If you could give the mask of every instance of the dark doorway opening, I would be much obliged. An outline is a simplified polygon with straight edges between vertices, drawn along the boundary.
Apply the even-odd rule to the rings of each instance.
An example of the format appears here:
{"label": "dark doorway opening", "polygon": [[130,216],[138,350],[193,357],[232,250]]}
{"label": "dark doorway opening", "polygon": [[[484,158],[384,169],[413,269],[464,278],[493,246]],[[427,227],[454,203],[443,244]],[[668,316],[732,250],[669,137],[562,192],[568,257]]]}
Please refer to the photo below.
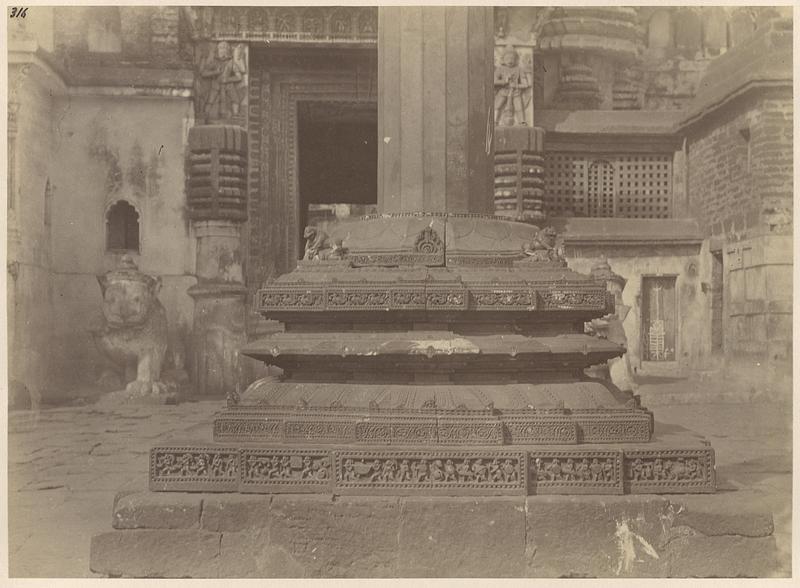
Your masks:
{"label": "dark doorway opening", "polygon": [[377,106],[375,102],[328,102],[298,102],[298,161],[300,252],[302,257],[302,233],[305,226],[319,224],[338,217],[359,216],[375,212],[377,204]]}

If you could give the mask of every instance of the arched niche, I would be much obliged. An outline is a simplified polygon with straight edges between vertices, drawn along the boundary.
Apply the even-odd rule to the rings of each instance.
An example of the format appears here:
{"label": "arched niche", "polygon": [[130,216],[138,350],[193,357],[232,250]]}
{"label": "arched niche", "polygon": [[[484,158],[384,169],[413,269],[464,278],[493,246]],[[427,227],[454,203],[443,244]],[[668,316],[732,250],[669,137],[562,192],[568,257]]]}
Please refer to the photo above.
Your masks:
{"label": "arched niche", "polygon": [[107,252],[140,252],[140,213],[132,204],[125,200],[118,200],[110,205],[107,209],[105,215],[106,247]]}

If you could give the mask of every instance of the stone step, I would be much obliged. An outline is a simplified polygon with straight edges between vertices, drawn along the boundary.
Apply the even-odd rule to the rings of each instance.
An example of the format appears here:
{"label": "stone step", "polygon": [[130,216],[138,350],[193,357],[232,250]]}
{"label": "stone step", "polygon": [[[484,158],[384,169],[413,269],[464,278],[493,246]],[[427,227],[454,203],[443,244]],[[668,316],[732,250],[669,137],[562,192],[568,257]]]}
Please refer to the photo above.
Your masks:
{"label": "stone step", "polygon": [[153,493],[145,491],[118,496],[114,506],[113,530],[92,538],[90,570],[107,576],[216,578],[221,577],[369,577],[373,578],[444,577],[770,577],[779,569],[772,514],[760,507],[759,496],[750,491],[711,496],[660,497],[656,496],[533,496],[436,498],[426,497],[332,497],[309,495],[221,495],[186,493]]}

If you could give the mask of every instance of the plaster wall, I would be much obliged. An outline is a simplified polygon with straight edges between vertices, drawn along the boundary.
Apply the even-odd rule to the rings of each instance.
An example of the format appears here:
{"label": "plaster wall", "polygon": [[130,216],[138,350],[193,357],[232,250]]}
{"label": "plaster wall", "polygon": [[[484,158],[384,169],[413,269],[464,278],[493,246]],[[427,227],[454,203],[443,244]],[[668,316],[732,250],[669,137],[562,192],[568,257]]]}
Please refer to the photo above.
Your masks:
{"label": "plaster wall", "polygon": [[[568,247],[568,264],[571,269],[587,274],[605,255],[612,270],[627,280],[622,296],[623,304],[631,307],[623,323],[627,339],[628,354],[632,367],[638,375],[687,375],[688,371],[706,367],[711,360],[711,290],[707,287],[703,292],[703,283],[710,284],[711,260],[707,241],[702,247],[668,246],[648,246],[644,248],[615,246],[577,247]],[[642,362],[641,332],[642,310],[642,278],[648,276],[676,276],[678,332],[676,342],[676,362]]]}
{"label": "plaster wall", "polygon": [[14,85],[15,97],[18,105],[13,159],[9,159],[10,190],[8,208],[7,306],[9,343],[9,377],[25,384],[34,395],[42,394],[50,383],[49,374],[41,368],[48,359],[50,338],[49,334],[52,316],[51,254],[50,227],[45,224],[45,196],[48,179],[52,183],[52,125],[53,99],[37,68],[31,68],[27,74],[21,73],[19,65],[11,65],[9,69],[9,78]]}
{"label": "plaster wall", "polygon": [[122,198],[132,204],[140,214],[140,253],[133,255],[141,271],[163,277],[159,298],[167,309],[172,345],[180,350],[186,340],[192,320],[193,301],[185,292],[194,282],[194,240],[185,214],[184,169],[186,130],[191,123],[192,107],[189,100],[175,98],[70,96],[58,100],[53,118],[51,172],[56,189],[53,201],[52,241],[53,245],[52,278],[54,316],[49,328],[51,344],[50,371],[58,376],[60,388],[89,384],[99,375],[103,362],[86,328],[100,312],[102,299],[96,276],[116,266],[121,254],[105,250],[105,215],[109,206]]}

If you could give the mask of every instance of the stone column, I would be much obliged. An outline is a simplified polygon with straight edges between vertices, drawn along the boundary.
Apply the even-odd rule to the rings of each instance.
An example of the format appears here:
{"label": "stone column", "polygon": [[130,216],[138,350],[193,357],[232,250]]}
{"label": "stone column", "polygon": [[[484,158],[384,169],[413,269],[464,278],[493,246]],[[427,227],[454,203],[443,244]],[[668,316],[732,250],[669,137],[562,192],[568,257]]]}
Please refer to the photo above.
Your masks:
{"label": "stone column", "polygon": [[223,395],[235,390],[238,378],[238,350],[246,341],[245,304],[246,291],[243,279],[241,243],[241,227],[247,216],[246,199],[247,150],[246,131],[241,127],[229,125],[203,125],[192,128],[189,133],[189,173],[187,191],[188,214],[192,222],[197,243],[196,258],[196,274],[199,282],[188,291],[195,301],[193,333],[193,381],[198,395]]}
{"label": "stone column", "polygon": [[449,7],[380,7],[379,12],[378,67],[379,105],[378,141],[379,151],[378,206],[382,213],[411,212],[492,213],[493,107],[493,13],[490,7]]}

